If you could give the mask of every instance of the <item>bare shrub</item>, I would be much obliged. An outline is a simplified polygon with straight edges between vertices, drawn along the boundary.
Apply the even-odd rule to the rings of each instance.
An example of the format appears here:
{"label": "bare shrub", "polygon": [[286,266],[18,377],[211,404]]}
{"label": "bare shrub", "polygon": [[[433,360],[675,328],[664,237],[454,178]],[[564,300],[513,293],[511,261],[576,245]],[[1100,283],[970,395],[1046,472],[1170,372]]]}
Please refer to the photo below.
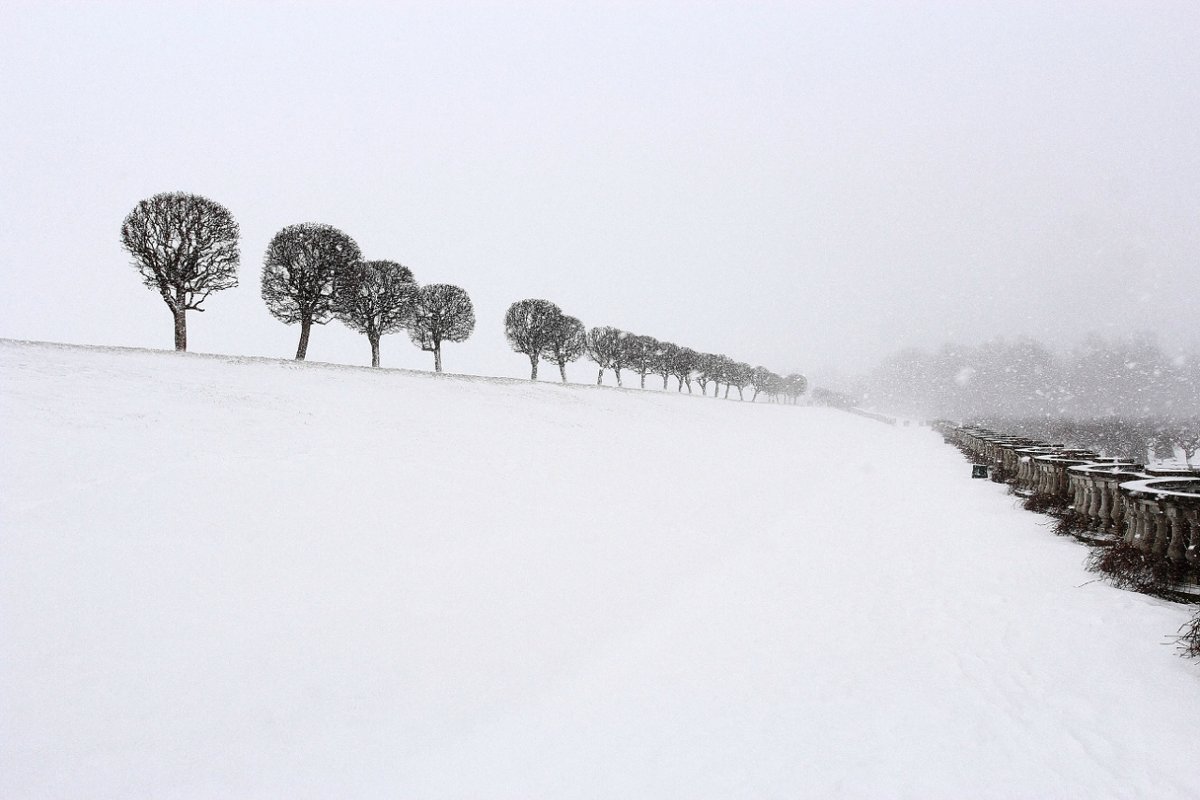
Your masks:
{"label": "bare shrub", "polygon": [[1168,591],[1170,586],[1183,580],[1187,573],[1187,567],[1139,549],[1128,543],[1122,541],[1106,546],[1098,547],[1089,554],[1087,561],[1088,571],[1103,575],[1114,587],[1148,594],[1161,595]]}
{"label": "bare shrub", "polygon": [[1184,657],[1189,658],[1200,659],[1200,607],[1192,620],[1181,627],[1177,642]]}

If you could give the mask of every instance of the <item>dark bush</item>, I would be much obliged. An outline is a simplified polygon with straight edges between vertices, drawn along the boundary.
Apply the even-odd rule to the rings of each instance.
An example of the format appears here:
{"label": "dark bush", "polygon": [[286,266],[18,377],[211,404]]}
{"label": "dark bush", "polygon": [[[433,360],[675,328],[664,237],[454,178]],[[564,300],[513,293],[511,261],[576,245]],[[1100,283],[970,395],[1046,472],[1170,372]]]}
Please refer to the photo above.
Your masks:
{"label": "dark bush", "polygon": [[1056,535],[1065,536],[1073,536],[1078,537],[1087,530],[1087,517],[1074,511],[1068,511],[1056,519],[1051,529]]}
{"label": "dark bush", "polygon": [[1193,619],[1181,628],[1177,641],[1184,657],[1200,659],[1200,609],[1198,609]]}
{"label": "dark bush", "polygon": [[1025,510],[1059,516],[1067,511],[1067,503],[1057,496],[1044,494],[1035,494],[1025,499],[1022,506]]}
{"label": "dark bush", "polygon": [[1169,590],[1170,586],[1183,580],[1187,574],[1187,567],[1139,549],[1121,540],[1111,545],[1098,547],[1089,554],[1087,561],[1087,570],[1104,575],[1114,587],[1155,595],[1163,595]]}

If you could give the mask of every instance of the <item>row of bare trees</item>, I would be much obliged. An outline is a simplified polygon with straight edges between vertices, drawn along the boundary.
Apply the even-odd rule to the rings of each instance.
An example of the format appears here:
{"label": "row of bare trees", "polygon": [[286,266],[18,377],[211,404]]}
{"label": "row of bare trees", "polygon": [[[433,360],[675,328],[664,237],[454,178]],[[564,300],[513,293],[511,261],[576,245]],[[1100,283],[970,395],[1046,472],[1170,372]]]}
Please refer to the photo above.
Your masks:
{"label": "row of bare trees", "polygon": [[[284,227],[272,239],[265,254],[261,278],[261,293],[269,313],[282,322],[301,326],[296,360],[305,359],[312,327],[337,319],[369,339],[373,368],[380,365],[380,341],[384,335],[406,330],[415,346],[434,354],[435,371],[442,371],[442,343],[464,341],[475,329],[475,316],[470,298],[462,288],[446,284],[418,285],[410,268],[390,260],[365,260],[356,241],[330,224],[303,223]],[[138,203],[122,224],[122,242],[149,289],[157,290],[173,315],[176,350],[186,350],[186,311],[203,311],[202,302],[215,291],[236,287],[240,228],[227,208],[205,197],[178,192],[157,194]]]}
{"label": "row of bare trees", "polygon": [[597,383],[602,385],[605,371],[612,370],[618,386],[623,386],[622,371],[627,370],[639,376],[639,386],[645,389],[647,376],[661,376],[663,390],[668,389],[670,378],[675,377],[679,393],[686,387],[691,394],[693,380],[705,396],[711,383],[716,398],[724,384],[724,397],[728,398],[731,389],[737,389],[739,399],[744,399],[744,390],[753,389],[752,402],[762,393],[771,401],[795,403],[807,388],[807,379],[797,374],[781,376],[762,366],[754,367],[721,354],[703,353],[649,336],[634,334],[609,326],[594,327],[588,330],[578,318],[564,314],[555,303],[543,299],[527,299],[512,303],[505,316],[506,336],[513,350],[530,358],[531,379],[537,380],[539,361],[557,365],[562,382],[566,382],[566,365],[586,356],[598,366]]}
{"label": "row of bare trees", "polygon": [[[261,294],[268,311],[281,322],[301,327],[295,359],[305,359],[313,327],[336,319],[368,338],[372,367],[379,367],[381,337],[404,330],[416,346],[434,354],[435,371],[442,371],[442,344],[467,340],[476,324],[472,302],[464,289],[446,284],[418,285],[410,268],[392,260],[365,260],[357,243],[346,233],[328,224],[304,223],[286,226],[273,236],[265,254],[261,276]],[[623,369],[638,375],[643,389],[648,375],[661,376],[664,391],[674,376],[679,392],[696,382],[704,395],[711,383],[716,398],[723,383],[726,399],[735,387],[741,400],[747,387],[753,389],[752,401],[762,394],[773,400],[794,402],[807,388],[805,377],[794,374],[783,377],[763,367],[754,367],[721,354],[709,354],[606,326],[587,330],[579,319],[564,314],[555,304],[543,299],[528,299],[512,304],[505,317],[505,332],[513,349],[530,357],[531,378],[536,380],[539,361],[556,364],[565,383],[567,364],[586,356],[599,366],[597,384],[602,384],[605,370],[612,370],[620,387]],[[237,286],[240,229],[229,210],[209,198],[172,191],[144,199],[126,216],[121,229],[122,242],[147,286],[159,293],[173,315],[176,350],[186,350],[186,312],[203,311],[202,304],[213,292]]]}

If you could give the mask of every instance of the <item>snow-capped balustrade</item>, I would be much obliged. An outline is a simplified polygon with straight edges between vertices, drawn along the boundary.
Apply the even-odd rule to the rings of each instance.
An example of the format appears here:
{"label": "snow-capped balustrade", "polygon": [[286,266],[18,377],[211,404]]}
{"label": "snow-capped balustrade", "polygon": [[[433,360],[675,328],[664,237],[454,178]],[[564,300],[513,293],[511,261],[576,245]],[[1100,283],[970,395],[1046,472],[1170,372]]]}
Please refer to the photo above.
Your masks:
{"label": "snow-capped balustrade", "polygon": [[1095,463],[1094,459],[1099,458],[1099,454],[1063,450],[1055,453],[1038,455],[1031,459],[1035,472],[1032,493],[1036,496],[1044,497],[1070,504],[1073,497],[1073,492],[1068,479],[1068,471],[1070,467]]}
{"label": "snow-capped balustrade", "polygon": [[1200,478],[1184,477],[1169,477],[1129,481],[1121,484],[1120,489],[1128,510],[1123,539],[1133,546],[1176,563],[1186,563],[1195,568],[1200,568]]}
{"label": "snow-capped balustrade", "polygon": [[1071,500],[1074,511],[1082,520],[1084,529],[1105,533],[1116,533],[1121,531],[1124,511],[1124,505],[1119,487],[1121,483],[1150,477],[1142,472],[1143,466],[1129,462],[1117,462],[1106,460],[1100,463],[1089,463],[1071,466],[1067,469],[1071,490]]}
{"label": "snow-capped balustrade", "polygon": [[1063,507],[1081,520],[1081,528],[1122,537],[1125,542],[1166,561],[1200,569],[1200,475],[1191,467],[1150,467],[1114,458],[1105,458],[1094,452],[1007,435],[980,427],[963,427],[943,422],[933,426],[947,442],[953,443],[973,460],[999,470],[998,476],[1018,491]]}

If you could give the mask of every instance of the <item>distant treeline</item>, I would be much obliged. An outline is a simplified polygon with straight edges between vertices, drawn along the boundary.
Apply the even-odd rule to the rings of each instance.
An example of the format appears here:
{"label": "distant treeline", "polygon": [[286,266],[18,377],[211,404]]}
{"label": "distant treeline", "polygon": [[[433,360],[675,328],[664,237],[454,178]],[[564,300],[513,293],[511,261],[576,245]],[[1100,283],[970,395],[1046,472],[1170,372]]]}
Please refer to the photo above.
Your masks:
{"label": "distant treeline", "polygon": [[618,386],[623,385],[622,370],[628,370],[639,376],[641,388],[645,388],[647,375],[661,376],[664,391],[673,376],[677,382],[677,391],[692,390],[693,380],[699,386],[701,394],[707,394],[708,385],[713,384],[715,398],[724,383],[724,397],[728,398],[731,389],[735,387],[741,400],[747,387],[753,389],[752,402],[762,393],[772,400],[795,402],[807,389],[806,377],[796,374],[781,376],[761,366],[753,367],[722,354],[703,353],[649,336],[633,334],[610,326],[594,327],[588,331],[579,319],[564,314],[556,304],[544,299],[525,299],[512,304],[505,315],[505,332],[512,350],[530,358],[531,379],[537,379],[539,360],[558,365],[562,381],[566,382],[565,365],[586,356],[598,366],[597,384],[602,384],[605,370],[612,370]]}
{"label": "distant treeline", "polygon": [[1191,416],[1184,414],[1145,417],[1063,418],[1015,418],[995,416],[972,420],[971,424],[1077,449],[1090,450],[1129,462],[1146,465],[1156,460],[1170,460],[1181,454],[1186,463],[1191,464],[1200,446],[1200,410],[1195,409]]}
{"label": "distant treeline", "polygon": [[[1200,353],[1167,353],[1150,334],[1138,333],[1120,337],[1089,336],[1064,353],[1056,353],[1043,344],[1030,338],[998,339],[977,346],[947,345],[934,352],[912,348],[899,351],[882,362],[870,375],[852,385],[852,392],[868,406],[916,416],[978,422],[985,420],[1090,419],[1193,418],[1200,414]],[[996,429],[1013,430],[997,424]]]}
{"label": "distant treeline", "polygon": [[[373,367],[380,366],[380,340],[385,335],[405,330],[415,345],[433,354],[435,371],[442,371],[442,343],[465,341],[476,325],[473,304],[465,289],[447,284],[418,285],[411,269],[391,260],[365,260],[357,243],[345,233],[326,224],[305,223],[286,226],[273,236],[265,254],[261,276],[261,293],[268,311],[281,322],[301,326],[295,359],[304,360],[313,327],[337,319],[368,338]],[[733,387],[743,399],[746,387],[773,400],[795,402],[808,386],[804,375],[781,376],[761,366],[754,367],[721,354],[709,354],[610,327],[585,328],[578,318],[565,315],[549,300],[529,299],[511,304],[503,324],[512,349],[530,358],[531,378],[536,380],[539,360],[556,364],[565,383],[567,364],[585,355],[599,366],[597,383],[602,383],[605,370],[612,370],[618,385],[622,385],[622,369],[638,374],[643,389],[647,375],[661,376],[665,390],[671,377],[676,378],[679,392],[697,382],[703,395],[711,383],[716,397],[723,383],[726,399]],[[186,312],[200,310],[211,293],[237,286],[240,228],[230,212],[217,202],[194,194],[170,191],[140,201],[122,223],[121,238],[146,286],[160,295],[173,315],[176,350],[187,350]]]}

